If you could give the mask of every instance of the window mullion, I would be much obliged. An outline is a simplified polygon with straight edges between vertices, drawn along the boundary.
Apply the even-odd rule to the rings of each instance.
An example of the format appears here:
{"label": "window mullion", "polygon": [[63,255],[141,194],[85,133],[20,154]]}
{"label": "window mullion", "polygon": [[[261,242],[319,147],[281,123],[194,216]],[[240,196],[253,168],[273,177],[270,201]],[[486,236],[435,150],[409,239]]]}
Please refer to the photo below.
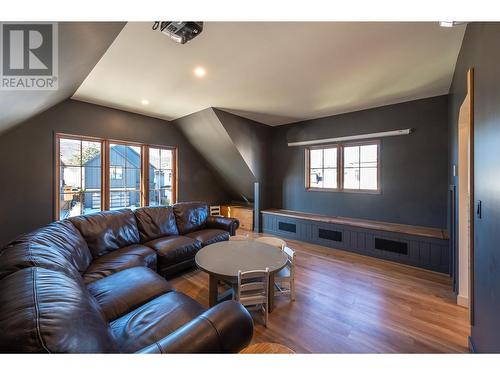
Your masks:
{"label": "window mullion", "polygon": [[325,168],[324,157],[325,151],[326,150],[322,149],[322,159],[321,168],[322,176],[321,187],[324,188],[325,182]]}
{"label": "window mullion", "polygon": [[110,160],[109,153],[110,155],[109,142],[106,140],[102,140],[102,149],[103,155],[101,163],[102,173],[101,195],[102,197],[102,210],[109,210],[110,208]]}
{"label": "window mullion", "polygon": [[337,150],[337,180],[338,188],[341,192],[343,189],[343,151],[342,146],[343,145],[339,144]]}
{"label": "window mullion", "polygon": [[361,146],[358,146],[358,190],[362,189],[361,188]]}

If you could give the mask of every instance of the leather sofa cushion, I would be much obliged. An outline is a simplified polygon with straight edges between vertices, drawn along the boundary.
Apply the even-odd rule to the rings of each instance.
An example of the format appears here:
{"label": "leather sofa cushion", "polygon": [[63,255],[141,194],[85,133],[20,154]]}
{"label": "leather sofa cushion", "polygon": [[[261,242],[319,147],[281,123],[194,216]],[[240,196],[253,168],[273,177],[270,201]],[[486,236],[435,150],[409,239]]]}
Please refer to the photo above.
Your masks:
{"label": "leather sofa cushion", "polygon": [[97,303],[80,279],[74,279],[61,272],[35,267],[20,270],[8,276],[0,281],[0,353],[103,353],[116,352],[117,348],[111,335]]}
{"label": "leather sofa cushion", "polygon": [[182,203],[178,203],[173,206],[174,211],[176,219],[177,226],[180,234],[183,235],[190,232],[202,229],[205,227],[206,222],[208,215],[208,204],[201,202],[184,202]]}
{"label": "leather sofa cushion", "polygon": [[162,237],[179,234],[177,229],[175,215],[171,206],[159,206],[157,207],[148,207],[140,208],[134,211],[136,218],[140,236],[141,242],[145,242]]}
{"label": "leather sofa cushion", "polygon": [[201,248],[201,243],[195,239],[184,236],[170,236],[168,237],[160,238],[146,243],[145,245],[155,250],[158,257],[158,266],[159,268],[177,263],[194,257]]}
{"label": "leather sofa cushion", "polygon": [[239,227],[240,224],[239,219],[233,218],[224,217],[216,216],[208,216],[206,223],[206,229],[219,229],[227,231],[232,236],[236,235],[236,231]]}
{"label": "leather sofa cushion", "polygon": [[142,267],[134,267],[116,273],[92,283],[87,286],[90,293],[97,301],[107,321],[114,320],[138,307],[143,304],[159,296],[172,290],[172,288],[166,280],[153,271],[148,268]]}
{"label": "leather sofa cushion", "polygon": [[154,250],[148,247],[141,245],[132,245],[116,250],[93,261],[83,276],[85,284],[93,282],[125,269],[141,266],[156,270],[156,254]]}
{"label": "leather sofa cushion", "polygon": [[237,353],[250,344],[253,333],[253,322],[250,314],[243,305],[236,301],[231,300],[220,303],[206,311],[177,330],[172,334],[151,345],[140,350],[138,353],[143,354],[151,354],[176,353],[180,354],[197,353]]}
{"label": "leather sofa cushion", "polygon": [[73,217],[69,219],[81,233],[87,244],[94,258],[95,259],[115,250],[140,242],[139,234],[134,213],[127,208],[122,210],[100,212],[82,216]]}
{"label": "leather sofa cushion", "polygon": [[2,250],[0,252],[0,279],[20,269],[31,267],[38,267],[55,270],[63,271],[72,276],[76,277],[83,273],[88,267],[92,261],[92,257],[88,247],[84,239],[79,232],[69,220],[62,220],[64,221],[55,222],[28,234],[22,235]]}
{"label": "leather sofa cushion", "polygon": [[110,323],[111,332],[121,352],[126,353],[133,353],[165,337],[204,312],[204,308],[198,303],[189,297],[179,292],[173,291],[158,297],[125,315]]}
{"label": "leather sofa cushion", "polygon": [[202,246],[206,246],[217,242],[226,241],[230,238],[229,232],[223,230],[217,229],[205,229],[193,232],[192,232],[185,235],[202,243]]}

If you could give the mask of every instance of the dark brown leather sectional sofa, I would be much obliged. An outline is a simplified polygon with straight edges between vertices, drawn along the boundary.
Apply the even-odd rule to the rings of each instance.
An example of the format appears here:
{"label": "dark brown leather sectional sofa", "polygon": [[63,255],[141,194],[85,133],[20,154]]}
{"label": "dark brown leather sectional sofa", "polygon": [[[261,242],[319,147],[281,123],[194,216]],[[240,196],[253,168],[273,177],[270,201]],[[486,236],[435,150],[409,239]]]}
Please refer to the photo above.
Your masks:
{"label": "dark brown leather sectional sofa", "polygon": [[207,310],[191,298],[174,290],[164,277],[193,265],[196,252],[203,246],[228,239],[238,227],[238,220],[208,216],[208,205],[198,202],[189,202],[167,207],[145,207],[134,211],[128,210],[111,211],[76,217],[52,223],[31,233],[19,237],[0,252],[0,353],[226,353],[237,352],[249,344],[253,331],[252,318],[238,302],[227,301]]}

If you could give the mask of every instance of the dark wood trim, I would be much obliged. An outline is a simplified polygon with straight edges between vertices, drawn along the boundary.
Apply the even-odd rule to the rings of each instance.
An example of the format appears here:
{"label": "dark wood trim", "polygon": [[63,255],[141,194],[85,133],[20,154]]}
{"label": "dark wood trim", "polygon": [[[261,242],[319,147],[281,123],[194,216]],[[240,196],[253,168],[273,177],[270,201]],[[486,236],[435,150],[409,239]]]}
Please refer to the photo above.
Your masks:
{"label": "dark wood trim", "polygon": [[[330,192],[337,192],[341,191],[340,188],[340,175],[341,175],[339,167],[340,167],[339,157],[340,151],[339,153],[340,148],[338,145],[334,145],[330,145],[314,146],[306,147],[304,151],[305,153],[305,187],[307,191]],[[326,188],[310,187],[310,171],[311,170],[310,163],[310,151],[316,149],[325,149],[327,148],[336,148],[337,152],[337,173],[336,177],[337,183],[337,188]],[[326,168],[320,168],[324,170]]]}
{"label": "dark wood trim", "polygon": [[276,209],[268,209],[260,211],[263,213],[300,219],[311,220],[325,223],[346,225],[368,229],[385,231],[417,236],[435,238],[444,240],[448,240],[446,232],[442,229],[410,225],[384,222],[364,219],[349,218],[334,216],[327,216],[288,210]]}
{"label": "dark wood trim", "polygon": [[449,217],[448,229],[449,231],[448,235],[449,240],[450,256],[449,260],[450,264],[450,273],[452,277],[453,287],[453,291],[456,299],[458,295],[459,282],[458,267],[458,257],[457,234],[457,197],[456,186],[453,184],[449,186],[448,191]]}
{"label": "dark wood trim", "polygon": [[[344,192],[351,193],[374,194],[381,194],[381,140],[377,139],[376,140],[356,141],[343,143],[329,144],[305,147],[304,151],[305,159],[304,157],[305,163],[305,188],[307,191],[320,192]],[[347,189],[343,188],[344,180],[344,148],[352,146],[373,145],[373,144],[377,145],[377,190],[369,189]],[[337,188],[328,188],[310,187],[310,172],[311,168],[310,161],[310,154],[311,150],[334,148],[334,146],[337,150]]]}
{"label": "dark wood trim", "polygon": [[307,146],[304,150],[304,157],[305,162],[304,166],[305,166],[304,172],[305,180],[305,186],[306,190],[312,189],[310,187],[310,148],[307,148]]}
{"label": "dark wood trim", "polygon": [[101,210],[109,210],[110,206],[110,195],[109,190],[110,185],[109,168],[109,153],[110,151],[109,146],[109,142],[103,139],[102,144],[101,173],[102,178],[101,189]]}
{"label": "dark wood trim", "polygon": [[59,186],[60,180],[60,139],[71,139],[84,141],[101,142],[101,210],[110,210],[110,195],[109,188],[110,184],[109,167],[109,162],[110,144],[132,145],[141,148],[141,183],[140,187],[141,205],[144,206],[149,205],[149,170],[148,166],[149,162],[149,148],[156,148],[173,151],[172,170],[172,176],[173,180],[172,187],[172,203],[176,203],[177,199],[178,183],[177,179],[178,173],[178,148],[174,146],[169,146],[128,141],[73,134],[61,133],[54,133],[54,164],[55,168],[54,179],[54,191],[53,195],[54,199],[54,206],[53,220],[59,220],[60,206],[60,190]]}
{"label": "dark wood trim", "polygon": [[178,181],[177,177],[178,173],[178,148],[176,147],[174,148],[173,149],[173,163],[172,161],[173,169],[173,174],[172,195],[172,203],[177,203],[178,199],[177,195],[178,189]]}
{"label": "dark wood trim", "polygon": [[337,151],[337,164],[338,172],[337,183],[337,187],[339,191],[343,191],[344,176],[343,161],[343,148],[340,144]]}
{"label": "dark wood trim", "polygon": [[149,147],[144,145],[141,148],[141,195],[140,193],[141,199],[141,206],[149,206],[149,184],[150,180],[149,165]]}
{"label": "dark wood trim", "polygon": [[369,194],[380,195],[381,193],[380,189],[375,190],[363,189],[344,189],[341,191],[346,193],[365,194]]}
{"label": "dark wood trim", "polygon": [[317,192],[342,192],[341,190],[333,188],[318,188],[314,187],[316,188],[309,188],[305,189],[308,191]]}
{"label": "dark wood trim", "polygon": [[[172,151],[172,176],[173,180],[172,187],[172,204],[177,202],[178,180],[177,181],[178,171],[178,164],[177,159],[178,147],[170,147],[158,145],[145,145],[146,150],[144,151],[147,155],[147,166],[149,163],[149,150],[152,148],[163,150],[168,150]],[[147,181],[144,185],[145,193],[145,200],[147,201],[147,205],[149,205],[149,185],[150,179],[149,172],[149,168],[147,168],[146,177]]]}
{"label": "dark wood trim", "polygon": [[377,189],[347,189],[343,188],[343,180],[342,183],[341,188],[343,192],[355,193],[372,194],[381,194],[381,170],[382,166],[381,159],[381,142],[380,138],[375,140],[359,141],[344,143],[341,146],[342,169],[341,171],[343,176],[344,167],[343,163],[344,155],[344,147],[356,146],[373,145],[377,145]]}
{"label": "dark wood trim", "polygon": [[60,139],[69,139],[81,141],[99,142],[101,145],[101,209],[104,210],[103,199],[103,189],[104,177],[103,173],[104,171],[103,164],[104,162],[105,140],[101,138],[96,137],[84,136],[80,136],[62,133],[54,133],[54,140],[55,143],[54,148],[54,164],[55,168],[54,179],[54,206],[53,220],[60,220],[60,199],[61,201],[60,193],[60,172],[61,168],[60,157]]}
{"label": "dark wood trim", "polygon": [[474,313],[474,240],[475,236],[474,231],[475,206],[474,189],[474,108],[474,68],[469,68],[467,75],[467,83],[470,109],[469,112],[470,119],[469,140],[469,159],[469,211],[469,277],[469,292],[470,324],[474,325],[475,316]]}
{"label": "dark wood trim", "polygon": [[54,198],[54,207],[53,220],[59,220],[60,206],[60,141],[59,143],[60,136],[55,132],[54,139],[55,144],[54,151],[55,149],[54,160],[55,169],[54,178],[54,190],[53,194]]}

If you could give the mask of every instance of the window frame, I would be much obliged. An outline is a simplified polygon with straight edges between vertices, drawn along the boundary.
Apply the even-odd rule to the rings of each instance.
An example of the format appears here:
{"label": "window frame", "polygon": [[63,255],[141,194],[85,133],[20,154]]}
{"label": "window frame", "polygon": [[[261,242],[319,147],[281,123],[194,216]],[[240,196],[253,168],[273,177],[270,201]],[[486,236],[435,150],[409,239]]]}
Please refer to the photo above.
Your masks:
{"label": "window frame", "polygon": [[60,171],[61,167],[60,152],[60,140],[63,139],[97,142],[101,143],[101,211],[106,211],[110,210],[110,167],[109,162],[110,144],[119,144],[140,147],[141,151],[140,195],[140,203],[142,207],[149,205],[149,196],[148,192],[149,182],[149,148],[157,148],[169,150],[173,151],[172,170],[172,204],[177,202],[178,174],[178,148],[175,146],[170,146],[112,139],[98,137],[61,133],[54,133],[54,183],[53,187],[54,195],[54,209],[53,216],[54,220],[60,220]]}
{"label": "window frame", "polygon": [[[306,190],[311,191],[323,191],[336,192],[341,191],[341,180],[339,171],[341,166],[340,161],[341,161],[339,157],[340,151],[340,144],[329,144],[325,145],[308,147],[305,150],[305,166],[306,164],[305,173],[305,182]],[[336,177],[337,183],[337,188],[329,188],[315,187],[311,187],[310,183],[311,167],[311,157],[310,156],[311,150],[334,148],[334,146],[337,150],[337,179]],[[324,160],[323,165],[321,169],[324,170]]]}
{"label": "window frame", "polygon": [[[110,169],[114,171],[111,173],[110,174],[110,179],[113,180],[123,180],[123,167],[119,166],[113,166],[109,165]],[[117,172],[118,168],[120,171],[120,176],[118,179],[117,174],[118,176]],[[114,174],[114,178],[113,176]]]}
{"label": "window frame", "polygon": [[177,178],[178,172],[178,162],[177,147],[164,146],[160,145],[150,144],[144,146],[142,150],[142,158],[143,164],[141,170],[147,170],[144,179],[141,179],[142,183],[141,188],[141,195],[147,204],[145,205],[149,205],[149,188],[150,184],[149,167],[149,148],[155,148],[173,151],[172,156],[172,204],[177,202],[177,194],[178,182]]}
{"label": "window frame", "polygon": [[[374,140],[360,141],[337,143],[306,147],[304,151],[305,157],[305,187],[306,191],[327,192],[344,192],[351,193],[374,194],[381,194],[381,145],[380,139],[376,139]],[[366,146],[368,145],[377,145],[377,189],[344,189],[344,147],[361,146]],[[310,182],[310,173],[311,169],[310,160],[310,154],[311,150],[332,148],[333,147],[337,147],[337,188],[331,188],[311,187]]]}

